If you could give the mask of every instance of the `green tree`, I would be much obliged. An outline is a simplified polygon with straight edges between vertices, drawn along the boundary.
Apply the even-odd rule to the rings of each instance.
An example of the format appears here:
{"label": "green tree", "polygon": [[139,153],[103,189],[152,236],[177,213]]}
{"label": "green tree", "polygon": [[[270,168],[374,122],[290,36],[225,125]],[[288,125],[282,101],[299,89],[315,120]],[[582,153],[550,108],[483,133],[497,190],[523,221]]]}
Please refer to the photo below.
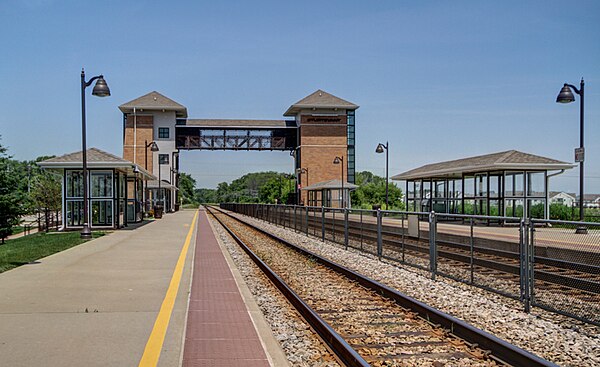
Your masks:
{"label": "green tree", "polygon": [[49,231],[49,220],[53,213],[57,213],[61,208],[62,201],[61,196],[61,177],[48,172],[44,172],[37,175],[31,187],[29,196],[32,204],[39,212],[43,212],[46,223],[46,231]]}
{"label": "green tree", "polygon": [[180,194],[182,204],[197,204],[195,196],[195,189],[196,183],[195,179],[191,177],[191,175],[181,172],[179,178],[179,196]]}
{"label": "green tree", "polygon": [[6,155],[6,148],[0,145],[0,237],[4,244],[5,238],[12,234],[14,226],[18,225],[20,221],[20,216],[25,213],[24,198],[22,193],[19,189],[19,181],[18,176],[14,170],[10,157]]}
{"label": "green tree", "polygon": [[218,190],[214,189],[200,188],[202,189],[196,189],[195,192],[195,201],[200,204],[216,203],[220,202],[217,199],[217,191]]}
{"label": "green tree", "polygon": [[371,209],[372,205],[382,205],[382,209],[397,210],[404,210],[404,203],[402,199],[402,191],[393,183],[388,183],[388,200],[390,208],[385,208],[385,195],[386,191],[385,184],[385,179],[368,171],[363,171],[357,173],[355,182],[359,187],[351,193],[352,206],[362,208]]}
{"label": "green tree", "polygon": [[286,174],[277,174],[277,176],[271,178],[259,188],[259,198],[260,202],[267,203],[276,203],[283,204],[287,202],[287,198],[293,193],[293,185],[290,185],[290,176]]}

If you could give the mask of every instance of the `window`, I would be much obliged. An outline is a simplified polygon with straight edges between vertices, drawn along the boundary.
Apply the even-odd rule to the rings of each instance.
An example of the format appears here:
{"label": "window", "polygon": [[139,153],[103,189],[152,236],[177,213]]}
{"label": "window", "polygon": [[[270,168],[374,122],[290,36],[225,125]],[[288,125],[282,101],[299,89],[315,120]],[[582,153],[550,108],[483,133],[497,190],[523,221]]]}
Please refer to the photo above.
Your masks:
{"label": "window", "polygon": [[67,171],[66,180],[66,196],[69,198],[74,198],[83,197],[83,184],[82,171]]}
{"label": "window", "polygon": [[167,154],[159,154],[159,163],[162,164],[169,164],[169,155]]}
{"label": "window", "polygon": [[91,198],[108,197],[113,197],[113,191],[112,172],[107,172],[91,171]]}
{"label": "window", "polygon": [[158,130],[158,134],[159,138],[164,139],[168,139],[169,137],[169,128],[167,127],[159,127]]}

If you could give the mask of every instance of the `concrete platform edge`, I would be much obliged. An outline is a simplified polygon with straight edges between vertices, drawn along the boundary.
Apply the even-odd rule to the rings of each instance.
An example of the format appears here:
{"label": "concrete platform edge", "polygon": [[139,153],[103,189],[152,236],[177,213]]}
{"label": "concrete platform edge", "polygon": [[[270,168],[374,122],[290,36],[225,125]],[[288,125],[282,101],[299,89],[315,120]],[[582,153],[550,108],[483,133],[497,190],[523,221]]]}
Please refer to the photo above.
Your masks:
{"label": "concrete platform edge", "polygon": [[220,248],[233,275],[236,283],[250,316],[256,330],[260,338],[261,343],[266,354],[270,365],[275,367],[284,366],[290,366],[285,353],[274,336],[270,327],[243,278],[227,249],[224,245],[220,237],[215,230],[214,225],[209,216],[209,223],[214,233]]}

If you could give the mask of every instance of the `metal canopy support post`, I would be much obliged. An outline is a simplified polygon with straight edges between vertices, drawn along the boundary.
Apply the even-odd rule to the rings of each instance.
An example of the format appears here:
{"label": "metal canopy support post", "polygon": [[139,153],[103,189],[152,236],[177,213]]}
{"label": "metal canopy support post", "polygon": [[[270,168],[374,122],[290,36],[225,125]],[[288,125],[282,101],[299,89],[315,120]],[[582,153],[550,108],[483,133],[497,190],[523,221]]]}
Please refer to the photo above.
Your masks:
{"label": "metal canopy support post", "polygon": [[435,280],[437,269],[437,251],[436,240],[437,224],[437,220],[435,212],[431,211],[429,215],[429,234],[430,256],[430,263],[431,279]]}
{"label": "metal canopy support post", "polygon": [[324,243],[325,239],[325,211],[323,206],[321,206],[321,224],[322,240]]}
{"label": "metal canopy support post", "polygon": [[349,229],[348,223],[349,211],[347,208],[344,208],[344,241],[345,249],[348,250],[349,241],[348,237],[349,237],[348,229]]}
{"label": "metal canopy support post", "polygon": [[528,313],[530,312],[531,301],[530,292],[529,266],[530,262],[529,256],[529,223],[522,219],[520,223],[520,274],[521,272],[520,281],[520,296],[521,300],[524,304],[524,311]]}
{"label": "metal canopy support post", "polygon": [[377,208],[376,216],[377,214],[377,255],[379,260],[381,261],[382,253],[382,219],[381,210]]}

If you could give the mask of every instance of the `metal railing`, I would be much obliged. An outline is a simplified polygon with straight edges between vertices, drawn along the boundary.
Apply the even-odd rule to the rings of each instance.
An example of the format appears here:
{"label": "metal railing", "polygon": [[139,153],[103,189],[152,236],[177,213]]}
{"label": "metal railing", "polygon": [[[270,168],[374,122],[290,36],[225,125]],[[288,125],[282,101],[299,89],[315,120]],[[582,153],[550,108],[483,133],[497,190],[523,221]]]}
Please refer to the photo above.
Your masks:
{"label": "metal railing", "polygon": [[[432,279],[442,276],[495,292],[521,301],[525,311],[529,312],[532,305],[600,326],[600,223],[574,222],[491,216],[464,215],[429,212],[412,212],[333,208],[287,205],[222,203],[221,208],[269,222],[321,240],[326,240],[375,256],[380,260],[412,266],[429,272]],[[587,234],[575,234],[575,227],[587,227]]]}

